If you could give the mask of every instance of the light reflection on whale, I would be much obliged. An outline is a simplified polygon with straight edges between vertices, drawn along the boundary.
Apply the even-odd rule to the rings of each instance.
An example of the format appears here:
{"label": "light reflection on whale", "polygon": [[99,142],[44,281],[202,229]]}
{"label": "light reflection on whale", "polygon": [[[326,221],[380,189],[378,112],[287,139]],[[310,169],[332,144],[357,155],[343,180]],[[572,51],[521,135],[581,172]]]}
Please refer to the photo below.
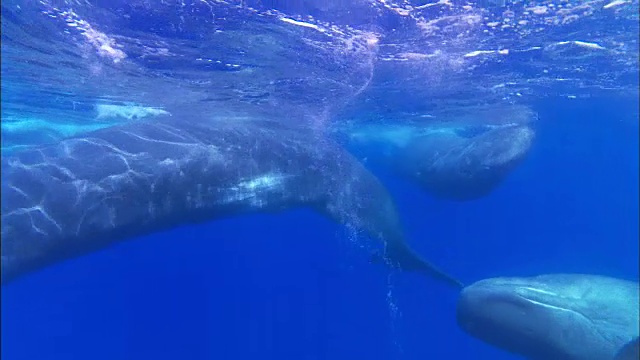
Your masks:
{"label": "light reflection on whale", "polygon": [[382,240],[387,264],[406,270],[422,272],[460,287],[458,281],[425,261],[407,246],[393,200],[379,180],[339,145],[310,131],[288,128],[274,122],[264,121],[229,122],[180,119],[174,116],[123,124],[67,138],[52,144],[15,152],[2,158],[2,277],[4,283],[26,273],[68,258],[97,250],[115,242],[184,224],[200,222],[250,212],[269,212],[304,206],[312,208],[338,222],[364,232],[372,238]]}

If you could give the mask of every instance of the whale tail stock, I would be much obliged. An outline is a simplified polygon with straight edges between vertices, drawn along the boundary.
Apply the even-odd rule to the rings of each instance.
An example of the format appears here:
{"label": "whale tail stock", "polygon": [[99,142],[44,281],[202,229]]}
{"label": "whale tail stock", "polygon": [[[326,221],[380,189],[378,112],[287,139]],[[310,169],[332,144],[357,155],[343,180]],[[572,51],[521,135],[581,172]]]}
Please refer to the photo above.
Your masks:
{"label": "whale tail stock", "polygon": [[323,212],[331,218],[344,225],[348,225],[356,229],[364,231],[368,236],[382,241],[385,248],[384,252],[380,251],[374,252],[370,259],[371,263],[383,264],[390,267],[404,271],[415,272],[421,273],[429,277],[442,281],[458,289],[462,289],[465,285],[460,281],[424,259],[412,249],[408,245],[404,240],[399,224],[395,221],[389,222],[387,216],[384,221],[371,221],[371,218],[366,217],[367,221],[363,221],[362,217],[356,216],[346,219],[343,211],[327,211],[326,207]]}
{"label": "whale tail stock", "polygon": [[403,243],[391,243],[387,245],[385,253],[378,251],[374,252],[370,258],[370,263],[377,264],[383,264],[402,271],[417,272],[444,282],[445,283],[458,289],[462,289],[464,285],[460,280],[440,269],[428,261],[424,259]]}
{"label": "whale tail stock", "polygon": [[351,166],[341,166],[337,169],[343,171],[339,176],[327,177],[324,185],[326,197],[322,201],[315,204],[318,211],[337,222],[363,232],[371,238],[381,241],[385,248],[384,254],[379,254],[379,263],[384,263],[388,266],[406,271],[419,272],[428,276],[445,282],[459,289],[463,287],[461,282],[425,260],[406,243],[402,224],[394,201],[383,184],[368,170],[352,156],[343,154],[342,159],[350,161]]}

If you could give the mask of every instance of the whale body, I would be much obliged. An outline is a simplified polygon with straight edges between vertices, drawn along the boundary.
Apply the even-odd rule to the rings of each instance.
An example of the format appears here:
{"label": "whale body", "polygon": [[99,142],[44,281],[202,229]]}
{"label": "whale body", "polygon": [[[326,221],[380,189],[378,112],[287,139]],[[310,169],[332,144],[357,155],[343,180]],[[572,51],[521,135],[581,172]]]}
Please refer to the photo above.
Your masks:
{"label": "whale body", "polygon": [[492,278],[479,281],[464,288],[457,305],[457,321],[461,328],[469,334],[490,344],[533,360],[600,360],[631,359],[638,349],[639,321],[639,283],[603,276],[580,274],[549,274],[532,277],[512,278]]}
{"label": "whale body", "polygon": [[461,201],[478,199],[489,194],[523,161],[531,146],[534,138],[534,130],[526,125],[512,125],[498,128],[482,127],[475,127],[479,133],[474,136],[464,136],[462,131],[436,132],[416,137],[404,148],[397,164],[401,172],[415,180],[422,188],[438,197]]}
{"label": "whale body", "polygon": [[53,144],[13,153],[2,158],[2,284],[21,275],[64,259],[97,250],[118,241],[184,224],[195,223],[248,212],[269,212],[304,206],[310,207],[340,223],[345,224],[383,241],[390,265],[406,270],[423,272],[457,286],[459,282],[422,259],[407,246],[393,201],[382,184],[353,157],[337,145],[308,131],[288,128],[271,121],[180,121],[173,116],[115,126],[68,138]]}
{"label": "whale body", "polygon": [[334,130],[353,151],[387,168],[393,172],[415,183],[428,193],[440,198],[457,201],[471,201],[486,196],[496,189],[516,167],[524,161],[532,146],[536,134],[531,124],[536,118],[535,113],[525,106],[504,106],[491,106],[461,110],[457,112],[441,114],[433,118],[403,119],[396,124],[380,123],[341,127]]}

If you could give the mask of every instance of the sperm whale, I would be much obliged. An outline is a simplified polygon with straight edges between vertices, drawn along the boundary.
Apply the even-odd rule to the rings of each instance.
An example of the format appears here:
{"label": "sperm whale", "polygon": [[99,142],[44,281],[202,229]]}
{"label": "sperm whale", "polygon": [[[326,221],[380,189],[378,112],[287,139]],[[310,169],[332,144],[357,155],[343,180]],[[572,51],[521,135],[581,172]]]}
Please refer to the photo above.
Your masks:
{"label": "sperm whale", "polygon": [[350,154],[334,143],[311,132],[268,121],[188,121],[173,116],[119,125],[67,138],[52,144],[16,152],[2,158],[2,196],[1,201],[2,241],[2,284],[48,265],[103,248],[115,242],[185,224],[194,223],[250,212],[271,212],[306,206],[340,223],[364,232],[374,239],[382,240],[388,264],[404,270],[422,272],[460,287],[459,282],[421,258],[406,243],[394,202],[383,185]]}
{"label": "sperm whale", "polygon": [[492,345],[523,356],[528,359],[607,360],[618,359],[637,359],[639,328],[639,286],[637,282],[597,275],[581,274],[547,274],[531,277],[502,277],[481,280],[464,288],[459,299],[457,309],[457,320],[462,329],[471,335]]}

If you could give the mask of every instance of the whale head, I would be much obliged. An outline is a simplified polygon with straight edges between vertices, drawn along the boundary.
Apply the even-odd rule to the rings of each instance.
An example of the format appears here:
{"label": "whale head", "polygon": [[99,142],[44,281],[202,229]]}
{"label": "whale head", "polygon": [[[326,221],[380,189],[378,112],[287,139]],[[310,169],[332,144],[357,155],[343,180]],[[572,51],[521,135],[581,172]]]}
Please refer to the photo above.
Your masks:
{"label": "whale head", "polygon": [[522,355],[530,359],[612,359],[621,348],[638,336],[638,283],[599,276],[575,274],[555,274],[526,278],[492,278],[479,281],[463,289],[457,307],[457,320],[460,327],[469,334],[483,341],[508,351]]}
{"label": "whale head", "polygon": [[464,127],[451,132],[441,131],[414,138],[405,148],[406,160],[402,164],[406,173],[421,185],[425,190],[439,197],[461,201],[477,199],[487,195],[492,191],[524,160],[532,145],[535,135],[534,129],[526,125],[506,125],[497,127],[481,126]]}

